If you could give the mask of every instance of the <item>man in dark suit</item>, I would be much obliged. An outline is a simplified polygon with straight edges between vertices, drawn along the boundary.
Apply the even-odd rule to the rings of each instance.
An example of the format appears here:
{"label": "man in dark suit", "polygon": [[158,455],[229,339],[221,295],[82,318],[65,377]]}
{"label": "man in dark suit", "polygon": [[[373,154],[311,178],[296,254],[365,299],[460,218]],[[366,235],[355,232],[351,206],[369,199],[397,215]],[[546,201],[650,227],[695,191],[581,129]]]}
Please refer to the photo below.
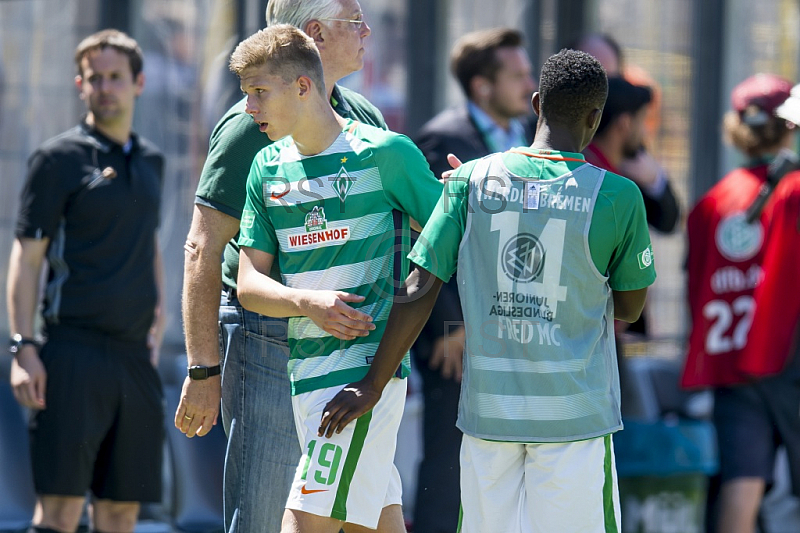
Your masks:
{"label": "man in dark suit", "polygon": [[[452,167],[446,158],[451,153],[464,162],[514,147],[528,146],[533,138],[531,97],[536,87],[521,33],[513,29],[497,28],[467,34],[457,41],[451,54],[451,69],[468,99],[465,104],[441,112],[424,125],[415,139],[437,177]],[[420,463],[414,516],[414,531],[418,533],[438,533],[456,531],[460,502],[459,491],[459,456],[461,433],[455,426],[460,386],[464,330],[455,277],[443,286],[431,316],[414,346],[415,362],[422,378],[425,409],[423,427],[423,459]]]}

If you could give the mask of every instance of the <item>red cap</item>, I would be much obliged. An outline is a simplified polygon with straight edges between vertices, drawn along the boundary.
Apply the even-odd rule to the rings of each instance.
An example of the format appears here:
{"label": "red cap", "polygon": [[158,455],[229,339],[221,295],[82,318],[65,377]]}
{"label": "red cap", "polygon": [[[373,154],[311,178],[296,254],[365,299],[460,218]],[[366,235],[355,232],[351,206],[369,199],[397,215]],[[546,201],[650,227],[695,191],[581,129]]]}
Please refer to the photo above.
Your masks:
{"label": "red cap", "polygon": [[747,114],[752,120],[744,120],[751,124],[765,123],[768,117],[772,115],[777,107],[781,105],[791,94],[792,82],[773,74],[765,74],[761,73],[750,77],[738,84],[734,89],[731,96],[731,102],[733,109],[741,114],[753,107],[758,109],[751,109]]}

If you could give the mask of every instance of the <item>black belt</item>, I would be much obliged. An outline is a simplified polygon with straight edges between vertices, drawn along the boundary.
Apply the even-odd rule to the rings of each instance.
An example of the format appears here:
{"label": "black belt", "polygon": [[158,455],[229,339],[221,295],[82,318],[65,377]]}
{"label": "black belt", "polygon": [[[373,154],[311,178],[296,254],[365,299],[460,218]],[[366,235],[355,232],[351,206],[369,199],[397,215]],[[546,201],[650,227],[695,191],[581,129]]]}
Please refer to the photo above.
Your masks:
{"label": "black belt", "polygon": [[227,285],[223,285],[222,292],[222,294],[225,294],[228,300],[229,301],[233,301],[231,300],[237,299],[237,293],[235,288],[228,287]]}

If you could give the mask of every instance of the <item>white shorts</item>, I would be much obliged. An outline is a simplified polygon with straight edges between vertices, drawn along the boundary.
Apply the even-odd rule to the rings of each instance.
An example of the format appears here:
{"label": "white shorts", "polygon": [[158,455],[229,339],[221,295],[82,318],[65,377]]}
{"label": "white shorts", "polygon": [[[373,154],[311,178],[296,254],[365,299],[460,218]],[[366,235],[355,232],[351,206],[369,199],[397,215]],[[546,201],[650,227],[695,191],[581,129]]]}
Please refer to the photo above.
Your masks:
{"label": "white shorts", "polygon": [[293,397],[292,402],[296,427],[304,454],[300,460],[288,499],[286,508],[328,517],[373,529],[377,528],[382,509],[388,505],[401,504],[402,492],[400,477],[394,462],[397,434],[405,404],[407,380],[393,378],[386,386],[379,401],[371,412],[350,423],[340,434],[334,434],[330,439],[317,436],[324,407],[345,386],[340,386],[308,392]]}
{"label": "white shorts", "polygon": [[460,454],[462,512],[461,533],[552,533],[556,532],[585,533],[619,533],[621,525],[618,486],[611,435],[578,442],[531,444],[487,441],[464,435]]}

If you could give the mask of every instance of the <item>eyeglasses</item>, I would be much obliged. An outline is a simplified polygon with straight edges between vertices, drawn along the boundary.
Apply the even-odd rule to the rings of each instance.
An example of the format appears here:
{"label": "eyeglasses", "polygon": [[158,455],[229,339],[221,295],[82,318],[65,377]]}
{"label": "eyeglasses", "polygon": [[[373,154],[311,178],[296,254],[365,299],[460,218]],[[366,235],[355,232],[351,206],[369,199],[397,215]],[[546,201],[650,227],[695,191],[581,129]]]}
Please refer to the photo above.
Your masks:
{"label": "eyeglasses", "polygon": [[331,18],[322,18],[316,19],[322,21],[335,21],[348,22],[354,24],[356,29],[360,29],[364,23],[363,14],[359,14],[357,19],[353,19]]}

